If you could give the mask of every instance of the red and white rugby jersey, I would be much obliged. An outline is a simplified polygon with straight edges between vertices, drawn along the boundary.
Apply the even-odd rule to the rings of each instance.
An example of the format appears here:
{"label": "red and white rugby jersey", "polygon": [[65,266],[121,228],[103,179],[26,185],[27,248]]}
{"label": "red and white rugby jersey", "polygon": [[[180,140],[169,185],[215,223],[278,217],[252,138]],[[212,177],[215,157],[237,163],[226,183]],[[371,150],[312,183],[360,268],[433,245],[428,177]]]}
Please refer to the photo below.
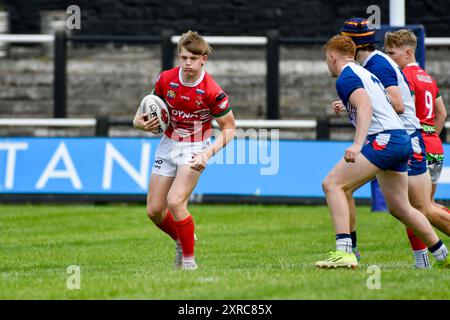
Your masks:
{"label": "red and white rugby jersey", "polygon": [[442,143],[437,134],[426,134],[426,132],[433,132],[435,129],[435,112],[436,100],[440,95],[439,89],[435,81],[426,71],[419,67],[417,63],[410,63],[402,70],[409,83],[411,91],[413,91],[415,96],[415,100],[416,114],[419,119],[421,124],[424,129],[424,133],[423,135],[427,153],[443,153],[443,148]]}
{"label": "red and white rugby jersey", "polygon": [[164,135],[176,141],[202,141],[211,136],[212,127],[211,123],[212,117],[220,117],[228,113],[231,109],[228,101],[228,97],[221,88],[209,74],[203,70],[199,79],[193,83],[185,83],[182,78],[182,71],[180,66],[161,73],[156,81],[154,93],[162,98],[166,103],[168,107],[170,115],[170,124]]}

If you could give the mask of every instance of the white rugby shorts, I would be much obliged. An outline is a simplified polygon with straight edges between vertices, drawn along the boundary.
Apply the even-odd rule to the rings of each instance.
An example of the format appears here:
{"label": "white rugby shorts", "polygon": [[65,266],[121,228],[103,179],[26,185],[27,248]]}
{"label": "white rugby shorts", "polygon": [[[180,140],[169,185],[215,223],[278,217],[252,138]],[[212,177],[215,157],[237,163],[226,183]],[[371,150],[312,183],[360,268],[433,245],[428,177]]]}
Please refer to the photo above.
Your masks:
{"label": "white rugby shorts", "polygon": [[171,177],[176,177],[178,166],[190,164],[190,162],[193,158],[195,154],[198,154],[204,151],[210,146],[211,142],[210,138],[197,142],[178,142],[171,139],[164,135],[161,140],[155,152],[155,158],[152,170],[152,174]]}
{"label": "white rugby shorts", "polygon": [[443,167],[443,163],[439,163],[433,162],[435,163],[429,163],[427,166],[431,177],[432,183],[433,184],[437,184],[439,181]]}

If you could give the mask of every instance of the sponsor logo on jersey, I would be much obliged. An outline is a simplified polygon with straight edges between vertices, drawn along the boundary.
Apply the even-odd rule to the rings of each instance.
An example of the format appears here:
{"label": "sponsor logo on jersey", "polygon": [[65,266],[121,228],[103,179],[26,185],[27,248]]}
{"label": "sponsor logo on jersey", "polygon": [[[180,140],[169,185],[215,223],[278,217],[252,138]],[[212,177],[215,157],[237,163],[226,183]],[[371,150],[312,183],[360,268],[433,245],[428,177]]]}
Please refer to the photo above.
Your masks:
{"label": "sponsor logo on jersey", "polygon": [[180,96],[181,98],[188,101],[190,100],[190,97],[189,96],[181,95]]}
{"label": "sponsor logo on jersey", "polygon": [[224,92],[221,92],[221,94],[220,92],[216,98],[216,101],[220,101],[227,96],[226,95]]}
{"label": "sponsor logo on jersey", "polygon": [[176,97],[176,95],[175,91],[171,90],[168,90],[167,95],[168,98],[172,99]]}
{"label": "sponsor logo on jersey", "polygon": [[225,100],[219,104],[219,108],[221,109],[225,109],[226,108],[228,103],[228,99]]}
{"label": "sponsor logo on jersey", "polygon": [[197,118],[197,115],[185,112],[180,110],[172,109],[171,112],[172,116],[173,116],[185,119]]}
{"label": "sponsor logo on jersey", "polygon": [[172,82],[170,82],[169,86],[170,84],[170,87],[174,88],[178,88],[179,86],[179,84]]}
{"label": "sponsor logo on jersey", "polygon": [[196,97],[196,100],[195,100],[197,107],[200,107],[203,103],[204,102],[200,99],[202,98]]}
{"label": "sponsor logo on jersey", "polygon": [[200,89],[196,89],[196,93],[199,94],[204,95],[205,93],[205,91]]}

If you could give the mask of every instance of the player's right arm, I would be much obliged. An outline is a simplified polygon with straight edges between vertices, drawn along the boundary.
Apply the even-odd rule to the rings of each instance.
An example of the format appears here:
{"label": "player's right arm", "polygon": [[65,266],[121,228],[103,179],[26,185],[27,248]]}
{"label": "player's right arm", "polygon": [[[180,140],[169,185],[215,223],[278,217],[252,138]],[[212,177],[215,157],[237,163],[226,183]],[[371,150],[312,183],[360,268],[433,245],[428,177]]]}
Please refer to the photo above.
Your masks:
{"label": "player's right arm", "polygon": [[447,114],[445,105],[443,101],[442,96],[439,96],[435,101],[435,124],[436,132],[439,136],[445,124],[445,122],[447,118]]}
{"label": "player's right arm", "polygon": [[332,109],[336,115],[338,115],[342,112],[345,111],[345,107],[342,101],[341,100],[337,100],[332,102]]}
{"label": "player's right arm", "polygon": [[134,128],[150,132],[155,130],[159,126],[159,122],[157,117],[151,118],[149,118],[147,114],[141,114],[139,108],[138,109],[134,117],[133,124]]}
{"label": "player's right arm", "polygon": [[357,114],[354,141],[353,145],[346,149],[345,152],[344,159],[348,162],[355,162],[357,155],[360,153],[367,135],[371,123],[372,115],[372,108],[369,96],[366,91],[362,88],[358,88],[352,92],[349,98],[350,103],[357,109]]}
{"label": "player's right arm", "polygon": [[[146,114],[141,114],[140,112],[140,108],[137,109],[133,122],[133,126],[137,129],[138,129],[151,132],[157,129],[159,125],[159,122],[157,117],[151,118]],[[150,93],[156,95],[162,98],[163,99],[162,87],[161,80],[161,75],[163,74],[159,74],[157,79],[156,80],[154,90]]]}

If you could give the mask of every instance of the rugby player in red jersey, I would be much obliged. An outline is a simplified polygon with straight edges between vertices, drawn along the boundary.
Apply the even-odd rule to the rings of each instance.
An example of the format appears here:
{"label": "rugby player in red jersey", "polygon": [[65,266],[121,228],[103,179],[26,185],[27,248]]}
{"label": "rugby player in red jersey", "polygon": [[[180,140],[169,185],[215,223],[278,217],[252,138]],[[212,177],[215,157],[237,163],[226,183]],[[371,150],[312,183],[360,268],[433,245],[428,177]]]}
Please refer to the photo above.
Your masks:
{"label": "rugby player in red jersey", "polygon": [[[205,40],[196,32],[189,31],[181,36],[178,45],[178,55],[180,66],[163,72],[158,76],[153,93],[163,99],[167,105],[170,115],[170,124],[160,142],[155,154],[155,161],[152,171],[147,198],[147,212],[149,217],[157,227],[170,236],[176,243],[176,251],[175,266],[184,270],[196,270],[197,266],[194,256],[194,222],[190,213],[187,209],[189,198],[210,158],[234,138],[236,129],[233,113],[229,104],[227,95],[209,74],[204,70],[204,66],[212,49]],[[159,126],[157,118],[146,120],[144,115],[137,112],[133,123],[136,128],[150,132]],[[214,143],[211,143],[212,126],[211,122],[213,118],[217,121],[221,131],[215,138]]]}
{"label": "rugby player in red jersey", "polygon": [[[420,122],[423,129],[422,134],[425,146],[428,168],[431,178],[431,187],[426,188],[430,192],[429,196],[433,205],[441,207],[444,210],[424,210],[431,223],[447,234],[450,234],[450,216],[445,211],[449,212],[446,208],[434,202],[434,196],[442,169],[444,157],[444,151],[439,135],[444,126],[447,115],[444,103],[436,83],[429,74],[418,65],[415,58],[415,52],[417,44],[417,39],[413,32],[408,30],[403,29],[393,32],[389,32],[385,34],[385,49],[387,54],[398,64],[409,83],[410,89],[414,95],[416,115]],[[408,229],[408,235],[417,260],[419,256],[419,252],[426,252],[426,245]],[[423,195],[416,195],[415,198],[425,205],[431,202],[427,199],[420,200]],[[416,261],[416,266],[419,262],[420,261]]]}
{"label": "rugby player in red jersey", "polygon": [[409,83],[411,89],[414,93],[415,98],[416,114],[420,121],[423,128],[422,134],[425,144],[429,171],[432,179],[432,191],[431,198],[434,203],[434,196],[443,166],[444,152],[442,143],[439,136],[445,124],[447,114],[445,106],[437,85],[434,79],[423,69],[417,63],[415,57],[415,51],[417,44],[417,39],[413,32],[403,29],[395,32],[390,32],[386,34],[386,49],[389,56],[401,67],[403,72]]}

